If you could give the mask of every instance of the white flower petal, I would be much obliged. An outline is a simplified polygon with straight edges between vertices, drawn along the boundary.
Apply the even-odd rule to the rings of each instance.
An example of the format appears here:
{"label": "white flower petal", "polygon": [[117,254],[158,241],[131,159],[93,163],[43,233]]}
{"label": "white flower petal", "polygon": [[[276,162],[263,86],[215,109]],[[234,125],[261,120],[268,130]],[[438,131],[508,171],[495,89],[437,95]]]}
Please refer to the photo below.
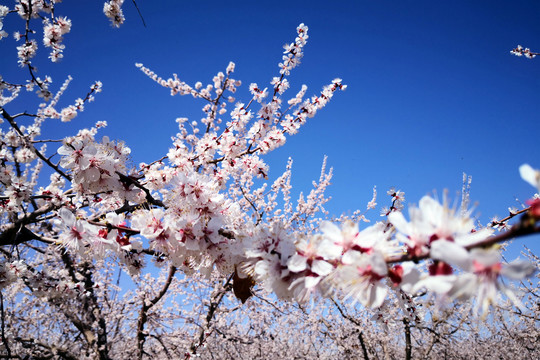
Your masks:
{"label": "white flower petal", "polygon": [[433,259],[440,260],[445,262],[451,265],[457,266],[465,270],[469,270],[471,266],[471,262],[468,251],[464,248],[454,242],[449,241],[445,240],[438,240],[431,243],[430,255]]}
{"label": "white flower petal", "polygon": [[317,254],[321,256],[325,259],[330,260],[339,258],[341,256],[343,249],[342,247],[338,245],[327,239],[323,239],[317,248]]}
{"label": "white flower petal", "polygon": [[400,232],[405,234],[409,234],[409,224],[401,212],[394,212],[396,211],[392,212],[388,215],[388,219],[396,229]]}
{"label": "white flower petal", "polygon": [[463,246],[467,246],[475,244],[480,242],[484,240],[488,237],[493,233],[493,229],[489,228],[484,228],[477,231],[468,233],[469,234],[461,235],[456,240],[459,244]]}
{"label": "white flower petal", "polygon": [[98,168],[94,167],[90,167],[86,169],[83,174],[84,177],[87,182],[94,182],[99,180],[100,176],[100,172]]}
{"label": "white flower petal", "polygon": [[314,260],[311,267],[312,272],[313,272],[321,276],[325,276],[329,274],[334,268],[331,264],[325,261],[321,260]]}
{"label": "white flower petal", "polygon": [[412,288],[420,279],[420,273],[413,263],[407,262],[402,264],[403,269],[403,273],[402,280],[400,284],[400,288],[407,292],[411,293]]}
{"label": "white flower petal", "polygon": [[350,265],[356,263],[358,264],[365,255],[364,255],[357,251],[353,250],[349,250],[342,255],[341,261],[343,264]]}
{"label": "white flower petal", "polygon": [[385,276],[388,272],[388,266],[385,260],[383,255],[377,252],[370,255],[369,262],[374,272],[382,276]]}
{"label": "white flower petal", "polygon": [[456,275],[439,275],[437,276],[429,276],[424,279],[419,281],[412,289],[412,293],[416,293],[423,288],[427,289],[427,290],[435,292],[439,294],[444,294],[450,291],[453,285],[456,280]]}
{"label": "white flower petal", "polygon": [[307,258],[298,254],[294,254],[287,262],[287,267],[288,267],[290,271],[296,272],[300,272],[306,269],[307,267]]}
{"label": "white flower petal", "polygon": [[338,243],[342,242],[342,236],[340,228],[331,222],[327,221],[323,221],[320,225],[320,229],[324,234],[325,237],[334,242]]}
{"label": "white flower petal", "polygon": [[453,300],[467,301],[469,298],[477,292],[478,288],[478,279],[476,275],[469,273],[465,273],[457,277],[452,287],[448,292],[448,296]]}
{"label": "white flower petal", "polygon": [[386,287],[378,283],[377,284],[373,284],[370,293],[370,297],[367,305],[371,307],[371,308],[375,308],[380,307],[383,303],[386,297],[387,291]]}
{"label": "white flower petal", "polygon": [[427,219],[432,225],[436,225],[440,223],[441,217],[441,213],[443,210],[443,206],[434,199],[429,196],[424,196],[419,203],[419,207],[423,215],[429,218]]}
{"label": "white flower petal", "polygon": [[491,267],[501,262],[501,256],[498,250],[492,249],[481,249],[480,248],[471,250],[471,256],[473,260],[485,267]]}
{"label": "white flower petal", "polygon": [[524,260],[518,260],[520,259],[512,261],[511,263],[505,265],[501,270],[501,274],[512,279],[520,280],[526,277],[533,275],[536,271],[536,267],[531,263]]}
{"label": "white flower petal", "polygon": [[73,226],[76,220],[75,216],[71,211],[66,208],[63,208],[59,210],[59,214],[63,221],[66,226],[69,227]]}
{"label": "white flower petal", "polygon": [[530,165],[526,164],[522,164],[519,169],[520,174],[521,178],[530,184],[535,187],[540,191],[540,171],[533,169]]}
{"label": "white flower petal", "polygon": [[315,287],[320,282],[321,278],[319,277],[311,276],[307,276],[306,278],[305,276],[305,281],[304,286],[309,289]]}

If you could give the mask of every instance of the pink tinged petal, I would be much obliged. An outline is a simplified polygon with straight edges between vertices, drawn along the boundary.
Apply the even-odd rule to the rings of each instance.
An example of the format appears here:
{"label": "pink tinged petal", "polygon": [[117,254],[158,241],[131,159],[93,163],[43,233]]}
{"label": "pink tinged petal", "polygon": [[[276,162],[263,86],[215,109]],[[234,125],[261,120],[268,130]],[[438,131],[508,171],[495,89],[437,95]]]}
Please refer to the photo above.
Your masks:
{"label": "pink tinged petal", "polygon": [[306,269],[307,267],[307,259],[304,257],[298,254],[294,254],[287,262],[287,266],[290,271],[296,272],[300,272]]}
{"label": "pink tinged petal", "polygon": [[311,271],[321,276],[325,276],[331,273],[334,268],[331,264],[325,261],[321,260],[314,260],[311,266]]}
{"label": "pink tinged petal", "polygon": [[520,174],[521,178],[530,184],[535,187],[540,191],[540,171],[533,169],[530,165],[526,164],[522,164],[519,169]]}
{"label": "pink tinged petal", "polygon": [[445,240],[438,240],[431,243],[430,255],[433,259],[443,261],[447,263],[461,268],[468,271],[471,267],[471,260],[468,251],[464,248],[454,242],[449,241]]}
{"label": "pink tinged petal", "polygon": [[346,222],[342,224],[341,230],[341,234],[344,239],[344,241],[348,242],[352,239],[357,235],[359,231],[358,224],[351,221],[346,221]]}
{"label": "pink tinged petal", "polygon": [[487,268],[497,265],[501,262],[501,256],[498,250],[491,249],[472,249],[471,252],[471,256],[475,262],[482,265]]}
{"label": "pink tinged petal", "polygon": [[536,268],[533,264],[528,262],[524,260],[515,260],[510,263],[502,267],[501,274],[505,276],[512,279],[519,280],[523,279],[532,275],[536,272]]}

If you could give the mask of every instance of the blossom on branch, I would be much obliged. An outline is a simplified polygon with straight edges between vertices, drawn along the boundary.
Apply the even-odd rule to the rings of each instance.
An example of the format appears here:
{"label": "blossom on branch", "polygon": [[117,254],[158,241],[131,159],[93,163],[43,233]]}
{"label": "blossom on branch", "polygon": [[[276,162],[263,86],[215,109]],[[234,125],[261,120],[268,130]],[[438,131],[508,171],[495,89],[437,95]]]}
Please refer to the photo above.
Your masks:
{"label": "blossom on branch", "polygon": [[517,46],[517,47],[510,51],[510,53],[515,55],[519,57],[524,56],[527,58],[531,59],[535,58],[538,54],[534,52],[530,52],[532,51],[528,48],[524,48],[520,45]]}

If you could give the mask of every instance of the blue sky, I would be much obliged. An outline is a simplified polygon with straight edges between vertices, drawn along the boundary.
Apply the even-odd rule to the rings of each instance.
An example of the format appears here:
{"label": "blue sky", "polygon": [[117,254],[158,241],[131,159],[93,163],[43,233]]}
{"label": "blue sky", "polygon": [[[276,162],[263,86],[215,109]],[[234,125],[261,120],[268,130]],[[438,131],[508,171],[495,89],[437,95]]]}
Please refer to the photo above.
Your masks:
{"label": "blue sky", "polygon": [[[177,73],[181,79],[191,84],[200,81],[206,84],[232,60],[237,64],[234,78],[244,81],[236,99],[248,99],[247,88],[252,81],[264,87],[277,73],[283,44],[293,41],[296,27],[301,22],[309,26],[309,38],[302,64],[289,76],[291,97],[304,84],[308,85],[308,94],[315,94],[335,77],[341,77],[349,89],[337,94],[328,106],[268,158],[271,166],[270,180],[280,175],[289,156],[294,158],[293,184],[296,190],[310,191],[311,181],[318,178],[322,159],[326,154],[335,174],[329,193],[334,198],[327,208],[334,214],[365,208],[375,184],[379,191],[379,205],[388,204],[384,194],[391,185],[405,191],[408,203],[416,203],[423,195],[448,189],[452,199],[460,189],[463,171],[473,177],[471,200],[478,203],[476,213],[484,224],[494,215],[505,216],[509,206],[517,205],[515,198],[525,201],[535,190],[519,178],[518,167],[524,162],[540,169],[540,147],[538,143],[540,104],[540,58],[532,60],[514,57],[508,52],[518,44],[540,51],[540,3],[533,1],[338,1],[137,1],[148,27],[144,26],[130,0],[125,2],[126,23],[119,29],[112,29],[102,12],[102,1],[79,0],[60,3],[55,14],[68,16],[73,22],[72,32],[65,36],[66,49],[62,63],[38,62],[40,75],[50,74],[58,88],[69,73],[75,79],[63,99],[66,106],[85,94],[93,81],[102,80],[104,91],[71,124],[49,123],[44,130],[59,136],[72,133],[78,128],[92,126],[97,120],[106,120],[110,126],[102,133],[116,139],[122,139],[132,148],[134,162],[149,162],[164,155],[176,130],[175,117],[200,120],[203,103],[190,97],[170,97],[169,92],[143,75],[133,64],[140,62],[165,78]],[[7,80],[25,79],[26,73],[17,67],[14,40],[2,39],[1,75]],[[31,105],[27,96],[8,106],[16,112]],[[13,33],[13,24],[23,25],[8,15],[3,28]],[[48,54],[42,47],[40,57]]]}

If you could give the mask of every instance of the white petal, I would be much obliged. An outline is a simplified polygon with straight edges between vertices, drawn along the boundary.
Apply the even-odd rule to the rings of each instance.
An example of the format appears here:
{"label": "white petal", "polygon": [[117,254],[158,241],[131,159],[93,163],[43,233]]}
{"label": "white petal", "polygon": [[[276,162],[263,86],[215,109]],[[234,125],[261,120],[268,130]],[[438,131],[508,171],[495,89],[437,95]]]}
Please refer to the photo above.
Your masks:
{"label": "white petal", "polygon": [[524,164],[520,166],[519,171],[522,178],[524,180],[533,186],[539,189],[540,191],[540,172],[537,170],[533,169],[530,165],[526,164]]}
{"label": "white petal", "polygon": [[89,167],[84,171],[84,175],[83,175],[86,181],[90,182],[94,182],[99,180],[100,176],[100,172],[98,168],[94,167]]}
{"label": "white petal", "polygon": [[368,304],[371,308],[375,308],[380,307],[383,303],[385,299],[387,292],[387,288],[382,285],[378,283],[377,284],[373,284],[372,287],[370,294],[369,304]]}
{"label": "white petal", "polygon": [[471,266],[471,260],[468,251],[464,248],[454,242],[449,241],[445,240],[436,240],[431,245],[430,256],[434,259],[443,261],[451,265],[457,266],[465,270],[469,270]]}
{"label": "white petal", "polygon": [[327,239],[325,239],[318,245],[317,250],[317,254],[328,260],[335,259],[339,258],[341,256],[343,249],[342,247],[338,245]]}
{"label": "white petal", "polygon": [[428,196],[424,196],[419,203],[419,207],[421,211],[423,216],[425,216],[426,220],[433,225],[437,225],[440,223],[442,216],[443,206],[438,202],[432,198]]}
{"label": "white petal", "polygon": [[83,170],[87,169],[90,165],[90,161],[88,157],[84,156],[83,156],[78,159],[78,164],[81,170]]}
{"label": "white petal", "polygon": [[420,279],[420,273],[413,263],[407,262],[402,264],[403,268],[403,273],[402,280],[400,284],[400,288],[407,292],[411,293],[412,288]]}
{"label": "white petal", "polygon": [[360,252],[353,250],[349,250],[343,254],[342,259],[341,257],[341,262],[346,265],[350,265],[356,263],[358,264],[362,259],[362,258],[366,256],[360,253]]}
{"label": "white petal", "polygon": [[254,268],[254,272],[264,278],[270,277],[269,276],[269,269],[270,267],[268,262],[263,260],[257,262]]}
{"label": "white petal", "polygon": [[291,271],[296,272],[300,272],[306,269],[307,267],[307,258],[298,254],[294,254],[287,262],[287,266]]}
{"label": "white petal", "polygon": [[429,276],[425,279],[421,280],[413,287],[412,292],[415,293],[424,288],[430,291],[433,291],[439,294],[447,293],[451,289],[453,285],[456,280],[456,276],[452,275],[439,275],[437,276]]}
{"label": "white petal", "polygon": [[62,145],[57,151],[58,154],[61,155],[70,155],[73,151],[74,150],[70,147],[66,145]]}
{"label": "white petal", "polygon": [[468,299],[477,292],[478,288],[478,279],[476,275],[469,273],[465,273],[457,277],[451,289],[448,293],[448,295],[451,299],[456,300],[464,301]]}
{"label": "white petal", "polygon": [[320,282],[321,278],[319,277],[311,276],[307,276],[306,278],[305,276],[305,281],[304,286],[307,288],[312,288],[316,286]]}
{"label": "white petal", "polygon": [[74,214],[69,210],[67,208],[63,208],[59,210],[59,214],[62,219],[64,223],[67,227],[70,227],[74,225],[76,219]]}
{"label": "white petal", "polygon": [[320,225],[320,230],[325,234],[323,235],[332,241],[338,243],[342,242],[342,237],[341,230],[336,225],[331,222],[327,221],[323,221]]}
{"label": "white petal", "polygon": [[321,276],[325,276],[327,275],[332,271],[334,267],[329,263],[325,261],[321,260],[314,260],[312,264],[311,269],[313,272]]}
{"label": "white petal", "polygon": [[369,261],[372,267],[372,270],[376,273],[380,275],[384,276],[387,274],[388,270],[388,266],[382,254],[381,254],[377,252],[371,255]]}
{"label": "white petal", "polygon": [[388,215],[388,219],[396,229],[400,232],[405,234],[409,234],[409,225],[401,212],[394,212],[396,211],[392,212]]}
{"label": "white petal", "polygon": [[501,262],[501,257],[500,252],[494,249],[482,249],[478,248],[480,249],[475,249],[471,250],[471,255],[474,260],[478,263],[486,267],[491,267]]}
{"label": "white petal", "polygon": [[97,148],[95,146],[91,145],[87,145],[84,149],[84,154],[96,155],[97,153]]}
{"label": "white petal", "polygon": [[528,262],[524,260],[515,260],[510,263],[505,265],[501,271],[501,273],[505,276],[513,279],[520,280],[524,278],[532,275],[536,272],[536,268],[533,264]]}
{"label": "white petal", "polygon": [[347,221],[341,225],[341,232],[342,236],[346,239],[350,239],[354,237],[359,231],[358,224],[351,221]]}
{"label": "white petal", "polygon": [[484,228],[464,235],[460,235],[457,239],[456,237],[456,242],[463,246],[467,246],[475,244],[480,242],[484,240],[488,237],[493,233],[493,229],[488,228]]}
{"label": "white petal", "polygon": [[195,251],[200,250],[199,241],[196,240],[198,239],[192,239],[188,238],[185,242],[185,248],[189,250],[193,250]]}

